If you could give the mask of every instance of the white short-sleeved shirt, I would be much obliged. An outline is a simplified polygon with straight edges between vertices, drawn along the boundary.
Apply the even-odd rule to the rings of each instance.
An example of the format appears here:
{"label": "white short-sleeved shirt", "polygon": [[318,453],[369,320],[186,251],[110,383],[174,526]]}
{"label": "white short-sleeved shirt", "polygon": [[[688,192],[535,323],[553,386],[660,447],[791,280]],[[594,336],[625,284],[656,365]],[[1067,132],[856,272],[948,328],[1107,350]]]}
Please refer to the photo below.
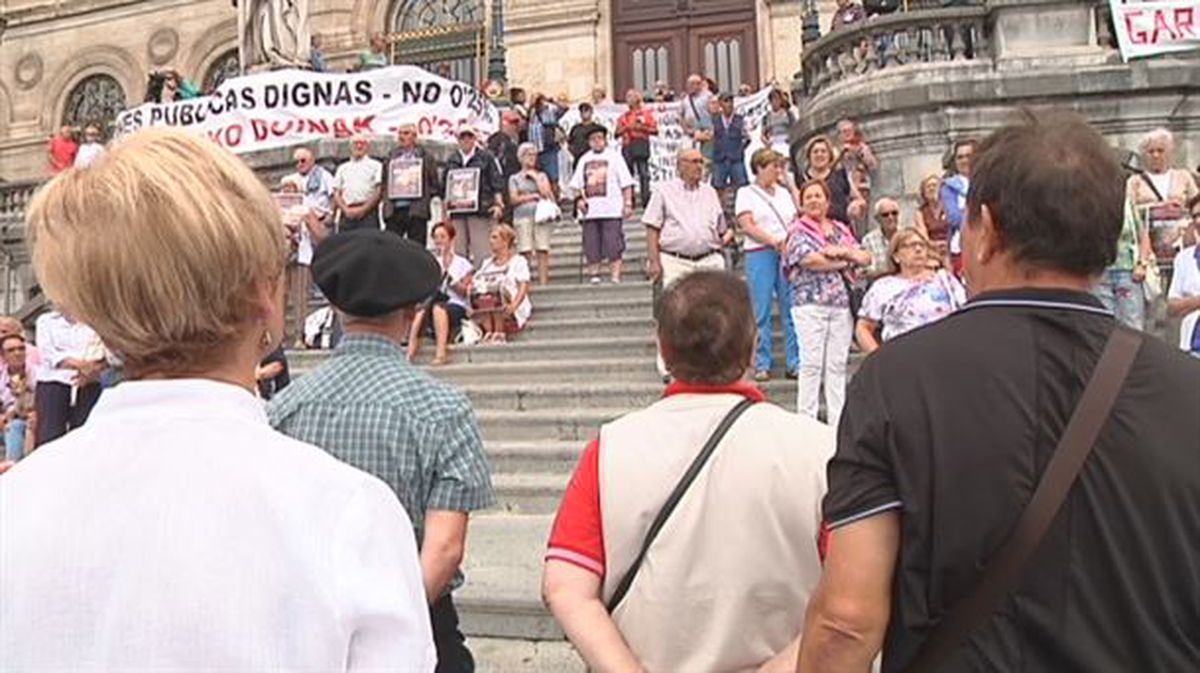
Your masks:
{"label": "white short-sleeved shirt", "polygon": [[[498,264],[494,257],[489,257],[481,266],[476,274],[474,283],[477,288],[491,288],[487,291],[502,290],[506,297],[513,296],[518,292],[520,283],[528,283],[532,280],[527,260],[521,255],[513,255],[505,265]],[[514,314],[518,327],[523,327],[531,315],[532,311],[532,304],[528,292]]]}
{"label": "white short-sleeved shirt", "polygon": [[89,166],[96,160],[105,153],[105,146],[99,143],[85,143],[80,145],[75,158],[73,168],[85,168]]}
{"label": "white short-sleeved shirt", "polygon": [[62,367],[61,363],[68,358],[85,360],[98,359],[104,355],[104,349],[99,337],[90,327],[83,323],[69,320],[59,311],[50,311],[39,316],[36,322],[37,345],[42,355],[42,364],[38,371],[36,378],[38,382],[54,382],[72,386],[78,374],[77,370]]}
{"label": "white short-sleeved shirt", "polygon": [[1172,299],[1177,299],[1200,296],[1200,263],[1197,262],[1196,255],[1197,246],[1190,246],[1177,253],[1174,259],[1173,274],[1167,296]]}
{"label": "white short-sleeved shirt", "polygon": [[468,259],[460,255],[455,254],[448,267],[446,267],[443,259],[439,254],[438,261],[447,277],[442,289],[449,298],[449,303],[458,305],[465,309],[469,308],[469,301],[465,296],[453,289],[453,285],[460,282],[474,271],[474,267]]}
{"label": "white short-sleeved shirt", "polygon": [[624,201],[623,190],[634,186],[635,182],[622,156],[612,148],[606,148],[604,152],[597,153],[590,150],[576,160],[576,168],[569,186],[577,193],[586,198],[587,210],[581,219],[618,219],[623,218]]}
{"label": "white short-sleeved shirt", "polygon": [[355,205],[364,203],[368,201],[376,188],[382,184],[382,163],[370,157],[364,157],[360,159],[351,159],[337,167],[334,180],[335,188],[342,191],[343,201],[348,205]]}
{"label": "white short-sleeved shirt", "polygon": [[[757,184],[751,184],[738,189],[735,201],[735,216],[739,217],[745,213],[751,213],[757,226],[779,240],[787,237],[787,229],[796,218],[797,210],[791,194],[784,186],[775,186],[773,195]],[[748,252],[769,247],[747,236],[744,243],[744,250]]]}
{"label": "white short-sleeved shirt", "polygon": [[119,671],[133,673],[178,673],[198,671],[434,671],[436,656],[416,546],[409,517],[387,484],[313,447],[271,430],[261,401],[244,388],[209,380],[126,381],[104,393],[85,425],[39,449],[0,478],[0,667],[12,671]]}

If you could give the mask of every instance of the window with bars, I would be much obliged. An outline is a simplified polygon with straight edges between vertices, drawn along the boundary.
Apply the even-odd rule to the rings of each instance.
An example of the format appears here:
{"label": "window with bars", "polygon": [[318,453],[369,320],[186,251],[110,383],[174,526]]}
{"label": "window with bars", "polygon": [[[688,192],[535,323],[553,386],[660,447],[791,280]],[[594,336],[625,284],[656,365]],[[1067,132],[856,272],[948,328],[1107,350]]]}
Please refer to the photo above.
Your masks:
{"label": "window with bars", "polygon": [[669,83],[671,78],[669,68],[669,51],[666,45],[647,45],[636,47],[632,50],[632,76],[633,88],[645,93],[653,90],[657,81],[662,80]]}
{"label": "window with bars", "polygon": [[485,8],[482,0],[401,0],[394,5],[391,26],[395,35],[392,58],[393,62],[420,66],[438,75],[478,86],[482,78],[482,66]]}
{"label": "window with bars", "polygon": [[216,59],[208,69],[203,79],[203,92],[210,92],[226,80],[240,75],[240,61],[237,49],[233,49],[226,52]]}
{"label": "window with bars", "polygon": [[741,41],[737,38],[721,38],[707,41],[703,45],[703,53],[705,73],[714,78],[717,82],[721,91],[735,93],[742,84]]}
{"label": "window with bars", "polygon": [[78,127],[82,127],[88,124],[98,124],[102,130],[108,130],[118,114],[126,108],[126,93],[117,80],[108,75],[96,74],[87,77],[78,83],[68,94],[62,117],[62,124]]}

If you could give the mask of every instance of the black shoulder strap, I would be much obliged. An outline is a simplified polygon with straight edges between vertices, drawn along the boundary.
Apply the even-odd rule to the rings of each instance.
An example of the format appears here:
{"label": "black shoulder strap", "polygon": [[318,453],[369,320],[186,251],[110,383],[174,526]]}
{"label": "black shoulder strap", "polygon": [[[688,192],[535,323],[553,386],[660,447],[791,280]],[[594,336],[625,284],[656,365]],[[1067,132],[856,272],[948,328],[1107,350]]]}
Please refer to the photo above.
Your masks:
{"label": "black shoulder strap", "polygon": [[1160,202],[1167,200],[1160,192],[1147,172],[1141,170],[1138,174],[1142,179],[1150,188]]}
{"label": "black shoulder strap", "polygon": [[729,411],[716,428],[671,493],[651,524],[638,555],[622,577],[613,595],[607,603],[607,609],[610,614],[617,608],[632,584],[643,562],[652,543],[688,489],[726,434],[739,417],[748,409],[756,403],[753,399],[743,399]]}
{"label": "black shoulder strap", "polygon": [[1024,510],[1011,534],[988,564],[973,590],[943,615],[934,631],[906,670],[910,673],[931,673],[964,643],[968,636],[991,616],[1018,585],[1025,564],[1039,546],[1060,509],[1106,422],[1142,342],[1142,334],[1118,326],[1113,331],[1029,503]]}

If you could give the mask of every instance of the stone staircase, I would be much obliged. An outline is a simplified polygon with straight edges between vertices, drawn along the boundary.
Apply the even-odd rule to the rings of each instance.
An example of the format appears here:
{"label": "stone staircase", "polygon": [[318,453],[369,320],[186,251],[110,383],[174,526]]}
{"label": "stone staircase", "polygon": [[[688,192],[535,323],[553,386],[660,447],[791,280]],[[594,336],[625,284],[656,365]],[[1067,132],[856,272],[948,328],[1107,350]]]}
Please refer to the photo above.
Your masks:
{"label": "stone staircase", "polygon": [[[581,275],[580,227],[572,222],[564,223],[553,235],[550,285],[532,288],[533,316],[525,332],[509,344],[454,348],[451,364],[427,371],[465,392],[473,404],[483,432],[498,501],[497,509],[471,517],[465,570],[467,582],[456,594],[461,620],[482,671],[583,671],[583,667],[539,599],[542,556],[554,513],[580,453],[602,423],[659,399],[664,388],[654,366],[652,288],[643,271],[646,246],[644,227],[632,220],[627,225],[626,273],[622,284],[589,285]],[[783,378],[782,368],[764,387],[771,399],[788,408],[795,408],[795,382]],[[297,375],[319,364],[327,354],[309,351],[288,354]],[[776,328],[776,360],[782,364],[782,346]],[[431,359],[430,344],[425,343],[421,363]]]}

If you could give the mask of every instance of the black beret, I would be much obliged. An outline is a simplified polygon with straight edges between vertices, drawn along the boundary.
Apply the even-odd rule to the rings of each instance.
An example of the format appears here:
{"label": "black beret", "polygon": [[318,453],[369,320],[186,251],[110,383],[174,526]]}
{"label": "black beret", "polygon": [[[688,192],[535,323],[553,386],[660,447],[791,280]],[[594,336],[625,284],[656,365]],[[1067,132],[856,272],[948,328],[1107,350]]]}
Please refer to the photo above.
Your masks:
{"label": "black beret", "polygon": [[383,315],[420,302],[431,296],[440,283],[441,271],[436,259],[422,247],[394,233],[371,229],[361,229],[332,235],[316,248],[312,262],[313,279],[332,305],[349,315],[369,318]]}
{"label": "black beret", "polygon": [[606,127],[600,125],[596,125],[589,129],[585,137],[590,140],[591,137],[597,134],[602,134],[606,139],[608,136],[608,131]]}

